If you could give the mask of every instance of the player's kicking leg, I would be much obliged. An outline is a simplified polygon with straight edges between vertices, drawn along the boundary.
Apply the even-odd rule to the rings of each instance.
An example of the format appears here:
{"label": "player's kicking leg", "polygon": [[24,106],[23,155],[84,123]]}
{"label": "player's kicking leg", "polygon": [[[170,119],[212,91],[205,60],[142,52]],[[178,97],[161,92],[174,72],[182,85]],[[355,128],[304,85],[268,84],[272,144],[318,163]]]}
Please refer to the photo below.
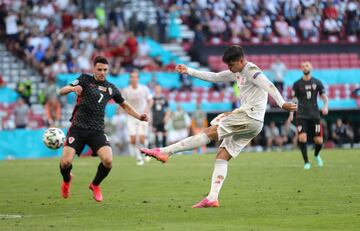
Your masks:
{"label": "player's kicking leg", "polygon": [[167,147],[151,149],[141,148],[140,150],[144,155],[152,157],[164,163],[168,161],[169,156],[170,156],[175,153],[193,149],[196,148],[209,144],[212,140],[216,140],[218,136],[217,135],[217,127],[218,126],[214,125],[207,128],[202,132],[198,134],[184,139],[178,142],[168,146]]}
{"label": "player's kicking leg", "polygon": [[70,194],[70,187],[73,176],[71,173],[72,166],[72,162],[75,154],[75,149],[71,147],[67,146],[65,146],[63,150],[62,155],[60,161],[60,171],[63,178],[63,181],[61,187],[61,193],[63,198],[68,198]]}

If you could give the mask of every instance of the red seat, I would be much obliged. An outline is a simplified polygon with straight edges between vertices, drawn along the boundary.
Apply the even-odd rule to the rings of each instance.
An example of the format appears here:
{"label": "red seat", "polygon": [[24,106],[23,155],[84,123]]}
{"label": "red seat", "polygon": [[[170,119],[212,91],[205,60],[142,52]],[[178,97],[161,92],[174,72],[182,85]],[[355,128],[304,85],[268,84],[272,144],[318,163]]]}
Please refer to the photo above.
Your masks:
{"label": "red seat", "polygon": [[214,92],[210,92],[208,95],[207,100],[210,102],[223,102],[224,100],[224,92],[220,92],[212,91]]}

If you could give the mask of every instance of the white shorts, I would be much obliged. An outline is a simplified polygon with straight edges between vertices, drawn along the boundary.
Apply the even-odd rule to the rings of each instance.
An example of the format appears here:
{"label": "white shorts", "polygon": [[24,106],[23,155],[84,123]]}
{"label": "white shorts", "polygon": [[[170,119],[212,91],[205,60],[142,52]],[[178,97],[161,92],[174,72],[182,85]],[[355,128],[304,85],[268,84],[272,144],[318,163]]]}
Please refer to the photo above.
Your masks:
{"label": "white shorts", "polygon": [[189,133],[188,129],[186,128],[187,129],[174,130],[172,129],[168,130],[168,141],[171,145],[173,143],[181,140],[188,137]]}
{"label": "white shorts", "polygon": [[132,117],[128,117],[127,121],[128,133],[131,136],[145,135],[146,137],[148,134],[148,123],[144,121],[141,121],[137,119]]}
{"label": "white shorts", "polygon": [[225,148],[233,158],[237,157],[244,147],[255,137],[261,132],[263,126],[263,122],[254,119],[248,116],[245,111],[241,110],[237,110],[228,115],[223,114],[225,113],[219,115],[211,121],[210,125],[217,125],[218,127],[217,129],[219,140],[223,140],[220,146]]}

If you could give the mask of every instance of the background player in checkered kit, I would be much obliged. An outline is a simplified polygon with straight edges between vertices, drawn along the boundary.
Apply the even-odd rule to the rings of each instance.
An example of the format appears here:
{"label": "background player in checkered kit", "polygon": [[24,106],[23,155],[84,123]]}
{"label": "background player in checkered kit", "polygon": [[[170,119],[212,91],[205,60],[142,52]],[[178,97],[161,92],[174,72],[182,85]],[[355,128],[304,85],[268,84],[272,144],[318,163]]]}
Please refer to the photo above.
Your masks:
{"label": "background player in checkered kit", "polygon": [[117,87],[106,80],[106,75],[108,71],[108,63],[107,59],[101,56],[97,56],[94,60],[93,65],[93,75],[83,74],[72,83],[60,89],[60,95],[65,95],[71,92],[75,92],[78,96],[77,101],[70,120],[72,123],[68,131],[66,140],[60,161],[60,171],[63,177],[63,182],[61,188],[63,198],[68,198],[70,193],[70,184],[73,177],[71,173],[73,159],[76,153],[79,156],[85,145],[89,145],[94,154],[98,155],[101,160],[95,177],[89,186],[93,193],[94,199],[99,202],[103,199],[99,185],[104,178],[108,175],[112,167],[112,151],[107,137],[104,133],[104,124],[105,108],[108,101],[112,99],[122,107],[126,113],[139,120],[144,121],[148,120],[147,114],[139,114],[130,104],[125,101]]}
{"label": "background player in checkered kit", "polygon": [[[296,120],[298,133],[299,145],[304,161],[304,169],[310,169],[311,165],[308,159],[307,150],[307,145],[308,135],[313,137],[315,145],[315,152],[314,153],[316,162],[319,167],[323,167],[323,162],[319,154],[323,144],[322,125],[320,121],[320,114],[317,102],[318,96],[324,101],[324,105],[321,111],[323,115],[328,115],[328,99],[325,93],[324,87],[321,81],[311,76],[312,64],[308,61],[304,61],[301,66],[304,75],[299,80],[294,83],[292,93],[294,102],[298,102],[298,111],[296,116]],[[294,113],[290,112],[289,119],[292,122]]]}
{"label": "background player in checkered kit", "polygon": [[175,153],[200,147],[216,140],[222,140],[216,156],[213,173],[211,181],[211,187],[208,196],[192,207],[194,208],[219,207],[218,199],[219,193],[227,174],[228,164],[229,160],[238,156],[241,151],[253,138],[259,134],[263,126],[263,122],[267,105],[268,93],[274,99],[279,107],[289,111],[296,111],[297,105],[291,102],[285,102],[281,95],[274,85],[268,80],[259,67],[245,59],[245,55],[242,47],[234,45],[228,48],[223,55],[223,60],[228,66],[229,70],[223,71],[218,73],[199,71],[179,64],[175,69],[180,73],[189,75],[204,80],[212,82],[229,82],[236,81],[240,92],[240,107],[231,112],[223,113],[219,115],[211,122],[211,126],[205,129],[200,133],[163,148],[147,149],[141,149],[143,154],[153,157],[162,162],[166,162],[171,155]]}

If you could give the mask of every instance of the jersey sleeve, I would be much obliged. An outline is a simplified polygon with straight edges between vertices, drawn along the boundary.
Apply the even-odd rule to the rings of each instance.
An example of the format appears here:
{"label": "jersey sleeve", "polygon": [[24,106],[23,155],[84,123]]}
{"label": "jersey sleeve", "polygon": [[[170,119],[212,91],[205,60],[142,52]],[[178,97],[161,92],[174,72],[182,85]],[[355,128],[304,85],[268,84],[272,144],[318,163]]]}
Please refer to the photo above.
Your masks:
{"label": "jersey sleeve", "polygon": [[210,82],[227,82],[236,81],[236,78],[234,74],[229,70],[224,71],[216,73],[215,72],[199,71],[189,67],[188,66],[187,71],[189,75],[197,78],[203,80]]}
{"label": "jersey sleeve", "polygon": [[114,94],[112,98],[113,98],[116,103],[121,104],[125,101],[123,97],[118,88],[114,87],[112,87],[114,92]]}
{"label": "jersey sleeve", "polygon": [[261,70],[257,70],[259,71],[254,71],[252,74],[250,71],[250,73],[253,83],[270,94],[270,95],[275,101],[280,108],[282,107],[285,102],[285,101],[278,90],[277,89],[271,81],[265,76]]}
{"label": "jersey sleeve", "polygon": [[318,81],[318,87],[319,85],[318,89],[319,95],[325,94],[325,90],[324,86],[321,81]]}
{"label": "jersey sleeve", "polygon": [[89,78],[83,75],[80,75],[80,76],[68,85],[73,86],[78,86],[85,87],[86,83],[86,78]]}

